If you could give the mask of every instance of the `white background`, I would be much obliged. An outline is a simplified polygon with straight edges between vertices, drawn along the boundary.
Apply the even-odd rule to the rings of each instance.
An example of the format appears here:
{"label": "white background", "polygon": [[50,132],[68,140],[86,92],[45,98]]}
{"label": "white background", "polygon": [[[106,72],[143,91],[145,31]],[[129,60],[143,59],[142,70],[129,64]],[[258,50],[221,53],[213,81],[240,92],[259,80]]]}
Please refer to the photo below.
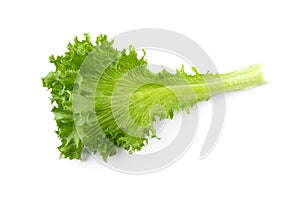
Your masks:
{"label": "white background", "polygon": [[[300,57],[300,32],[299,28],[300,8],[295,1],[264,1],[260,0],[242,1],[229,0],[225,1],[154,1],[60,1],[12,1],[0,2],[0,46],[1,64],[0,92],[1,133],[0,199],[122,199],[287,199],[299,199],[300,173],[299,89]],[[188,152],[180,160],[170,167],[157,173],[145,175],[131,175],[118,173],[102,166],[92,159],[83,162],[59,159],[58,147],[59,141],[54,133],[55,127],[47,92],[41,85],[41,77],[54,67],[48,62],[48,56],[52,54],[58,55],[64,52],[67,43],[75,36],[87,32],[94,36],[100,33],[105,33],[111,36],[134,29],[149,27],[171,29],[191,38],[203,47],[213,60],[220,72],[227,72],[256,63],[263,63],[264,74],[270,83],[256,89],[227,95],[226,119],[221,139],[212,153],[204,160],[198,161],[203,131],[199,130],[199,135]],[[208,112],[209,107],[204,103],[198,107],[202,113]]]}

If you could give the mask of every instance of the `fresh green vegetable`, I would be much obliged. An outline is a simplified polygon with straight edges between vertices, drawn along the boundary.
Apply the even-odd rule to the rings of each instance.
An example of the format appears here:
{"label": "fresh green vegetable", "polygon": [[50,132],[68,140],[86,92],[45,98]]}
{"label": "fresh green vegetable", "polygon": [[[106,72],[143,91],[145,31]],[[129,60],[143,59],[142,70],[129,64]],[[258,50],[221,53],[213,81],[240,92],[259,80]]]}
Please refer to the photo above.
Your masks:
{"label": "fresh green vegetable", "polygon": [[91,151],[100,153],[105,161],[116,153],[119,148],[123,148],[130,153],[141,150],[142,147],[146,145],[149,138],[156,137],[153,123],[157,118],[161,119],[172,118],[177,111],[184,110],[189,111],[190,107],[203,100],[207,100],[213,95],[224,92],[249,89],[266,83],[260,70],[261,65],[255,65],[226,74],[199,74],[194,67],[195,76],[186,74],[183,67],[173,75],[164,69],[159,73],[152,73],[147,67],[145,56],[138,58],[136,51],[131,47],[127,50],[120,51],[112,47],[114,42],[109,42],[106,35],[98,36],[94,45],[87,33],[84,40],[80,41],[76,37],[73,44],[69,43],[67,52],[62,56],[50,56],[50,61],[57,68],[42,79],[43,85],[51,91],[51,101],[58,129],[56,132],[62,143],[58,148],[63,158],[80,159],[84,146]]}

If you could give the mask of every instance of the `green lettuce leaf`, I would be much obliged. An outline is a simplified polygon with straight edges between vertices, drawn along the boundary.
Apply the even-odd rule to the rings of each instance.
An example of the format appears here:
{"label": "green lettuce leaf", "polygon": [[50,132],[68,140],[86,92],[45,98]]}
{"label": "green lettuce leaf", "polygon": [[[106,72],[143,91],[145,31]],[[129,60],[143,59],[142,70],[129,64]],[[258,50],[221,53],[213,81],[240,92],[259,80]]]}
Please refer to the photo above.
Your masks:
{"label": "green lettuce leaf", "polygon": [[148,142],[149,138],[156,137],[156,132],[152,123],[157,119],[171,119],[180,109],[189,112],[190,107],[203,100],[207,100],[212,96],[222,92],[249,89],[266,83],[260,70],[261,65],[255,65],[226,74],[201,74],[193,67],[194,75],[189,75],[184,72],[184,67],[174,73],[163,70],[158,73],[151,72],[148,68],[145,55],[139,58],[136,51],[131,47],[127,50],[118,50],[113,47],[113,42],[108,41],[104,34],[97,37],[95,45],[91,43],[90,38],[86,33],[84,40],[80,41],[75,37],[74,44],[68,44],[68,51],[64,56],[50,57],[50,62],[56,66],[56,70],[42,79],[44,86],[51,90],[51,101],[58,129],[56,132],[63,144],[58,147],[63,158],[80,159],[84,147],[93,152],[101,154],[105,162],[109,156],[115,155],[118,149],[122,148],[131,153],[141,150]]}

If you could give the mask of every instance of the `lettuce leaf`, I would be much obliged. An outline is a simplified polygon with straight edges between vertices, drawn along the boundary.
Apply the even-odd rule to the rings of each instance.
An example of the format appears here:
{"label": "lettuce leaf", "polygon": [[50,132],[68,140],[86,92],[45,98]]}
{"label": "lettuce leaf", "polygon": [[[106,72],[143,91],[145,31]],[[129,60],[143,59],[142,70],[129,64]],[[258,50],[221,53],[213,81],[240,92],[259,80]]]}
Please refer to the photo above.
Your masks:
{"label": "lettuce leaf", "polygon": [[157,136],[153,124],[157,118],[161,119],[172,118],[178,111],[183,110],[189,111],[190,107],[200,101],[207,100],[213,95],[223,92],[247,89],[266,83],[260,70],[261,65],[255,65],[226,74],[201,74],[193,67],[194,75],[188,75],[184,70],[184,66],[173,74],[165,70],[158,73],[153,73],[148,69],[145,55],[139,58],[136,51],[131,47],[121,51],[113,47],[113,42],[109,42],[106,35],[99,35],[94,45],[91,41],[89,35],[85,33],[85,40],[79,41],[76,37],[73,44],[69,43],[67,52],[62,56],[50,56],[50,61],[57,68],[42,79],[43,85],[51,91],[51,101],[58,129],[56,132],[62,143],[58,148],[63,158],[80,159],[84,147],[95,153],[100,153],[105,161],[111,156],[115,155],[118,149],[122,148],[131,153],[141,150],[147,143],[149,138]]}

